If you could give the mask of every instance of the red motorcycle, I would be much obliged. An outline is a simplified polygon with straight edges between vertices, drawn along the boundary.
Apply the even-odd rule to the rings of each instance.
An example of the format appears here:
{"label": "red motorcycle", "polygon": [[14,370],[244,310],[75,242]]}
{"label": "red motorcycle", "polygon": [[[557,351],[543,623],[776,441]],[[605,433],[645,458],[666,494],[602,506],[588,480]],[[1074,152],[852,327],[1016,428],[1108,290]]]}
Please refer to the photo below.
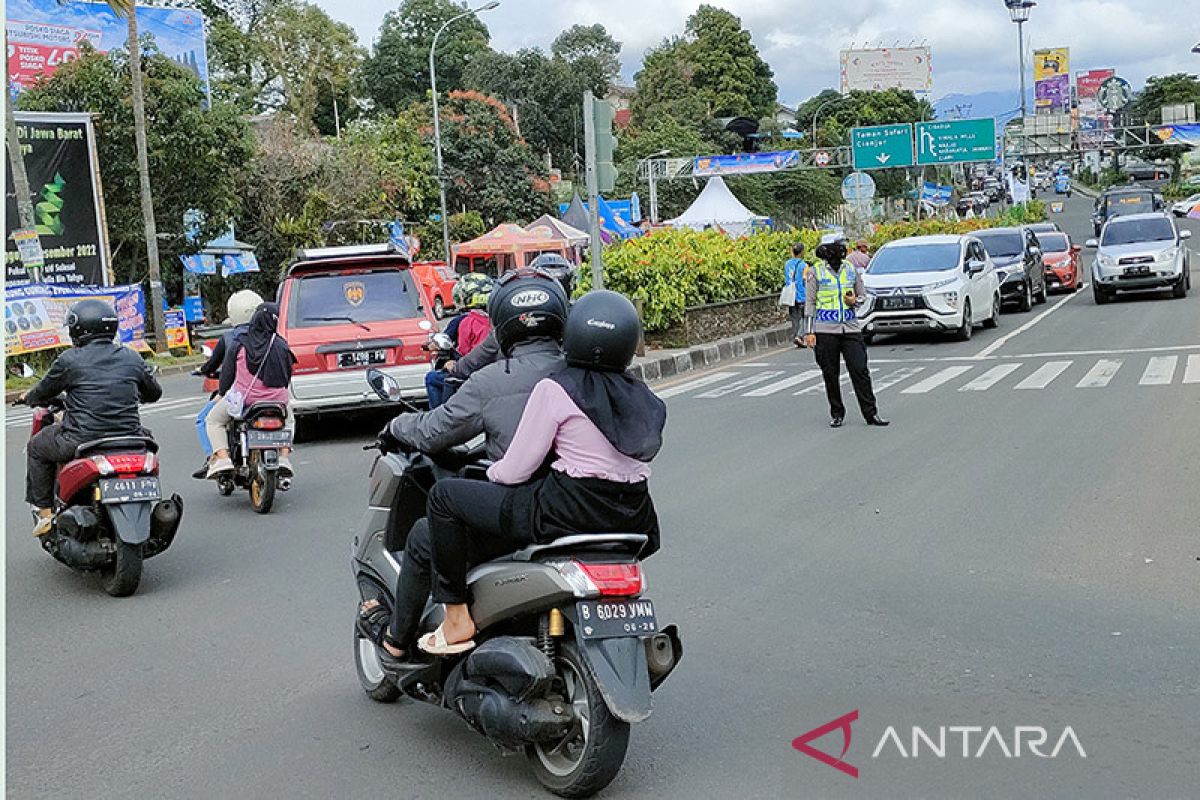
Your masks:
{"label": "red motorcycle", "polygon": [[[74,460],[60,467],[55,484],[54,514],[50,531],[38,539],[44,549],[57,560],[76,571],[101,574],[105,591],[116,598],[132,595],[139,585],[144,560],[164,552],[173,542],[182,518],[183,504],[179,494],[161,500],[157,443],[148,436],[113,436],[86,442],[77,447]],[[33,410],[31,437],[55,421],[55,412],[63,409],[60,399]]]}

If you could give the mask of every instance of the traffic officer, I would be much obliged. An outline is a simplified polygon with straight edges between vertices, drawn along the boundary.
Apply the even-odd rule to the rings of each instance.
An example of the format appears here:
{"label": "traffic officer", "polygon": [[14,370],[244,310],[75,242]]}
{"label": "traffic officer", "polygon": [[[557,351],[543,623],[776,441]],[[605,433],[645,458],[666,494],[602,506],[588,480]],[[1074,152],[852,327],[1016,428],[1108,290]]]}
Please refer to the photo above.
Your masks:
{"label": "traffic officer", "polygon": [[845,413],[840,384],[840,359],[845,360],[862,414],[868,425],[886,426],[890,423],[879,416],[871,382],[866,348],[854,310],[864,297],[863,280],[860,272],[846,259],[848,248],[844,236],[838,232],[824,235],[815,253],[819,261],[805,274],[807,331],[806,344],[814,349],[816,360],[822,372],[831,414],[830,427],[837,428],[843,425]]}

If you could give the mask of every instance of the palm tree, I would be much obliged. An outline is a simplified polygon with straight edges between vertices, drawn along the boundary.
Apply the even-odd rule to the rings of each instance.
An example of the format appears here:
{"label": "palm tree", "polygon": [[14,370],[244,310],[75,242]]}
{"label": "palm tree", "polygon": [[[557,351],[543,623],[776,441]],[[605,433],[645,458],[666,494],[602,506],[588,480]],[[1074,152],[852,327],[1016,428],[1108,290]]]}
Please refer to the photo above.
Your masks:
{"label": "palm tree", "polygon": [[[36,230],[31,191],[17,133],[17,126],[12,99],[10,94],[4,101],[6,121],[6,140],[17,205],[19,222],[22,229]],[[30,280],[35,282],[42,276],[34,274],[29,276]],[[6,91],[11,84],[6,70]],[[7,36],[5,42],[7,51]]]}

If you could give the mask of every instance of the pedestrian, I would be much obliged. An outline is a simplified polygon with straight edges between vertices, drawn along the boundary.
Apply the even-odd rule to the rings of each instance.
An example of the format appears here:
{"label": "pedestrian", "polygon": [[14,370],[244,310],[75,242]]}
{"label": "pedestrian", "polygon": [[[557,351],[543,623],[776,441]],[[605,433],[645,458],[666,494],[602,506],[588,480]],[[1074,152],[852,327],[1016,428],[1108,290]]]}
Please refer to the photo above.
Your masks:
{"label": "pedestrian", "polygon": [[808,266],[804,260],[805,246],[802,242],[797,242],[792,245],[792,257],[786,261],[784,269],[784,284],[780,294],[779,304],[787,308],[794,344],[799,348],[806,347],[802,334],[805,309],[805,289],[804,274]]}
{"label": "pedestrian", "polygon": [[840,360],[845,360],[862,415],[869,426],[886,426],[890,423],[879,416],[871,382],[866,348],[855,309],[864,296],[863,280],[860,272],[846,261],[847,247],[843,235],[825,234],[816,250],[818,261],[805,275],[806,289],[807,344],[814,349],[817,363],[821,370],[830,407],[831,427],[839,428],[843,425],[845,413],[840,384],[841,371]]}
{"label": "pedestrian", "polygon": [[864,272],[870,263],[869,242],[865,239],[859,239],[856,244],[855,250],[848,254],[847,259],[856,269],[860,273]]}

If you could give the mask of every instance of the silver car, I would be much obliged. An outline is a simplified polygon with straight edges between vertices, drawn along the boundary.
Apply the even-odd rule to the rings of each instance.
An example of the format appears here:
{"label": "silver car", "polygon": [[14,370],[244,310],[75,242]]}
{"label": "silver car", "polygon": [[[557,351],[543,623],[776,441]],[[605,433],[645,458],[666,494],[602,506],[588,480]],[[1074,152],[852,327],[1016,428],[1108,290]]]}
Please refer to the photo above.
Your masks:
{"label": "silver car", "polygon": [[1089,248],[1098,248],[1092,265],[1093,293],[1097,304],[1107,303],[1118,291],[1170,289],[1175,297],[1184,298],[1190,287],[1190,251],[1183,242],[1192,236],[1189,230],[1178,230],[1168,214],[1159,212],[1128,215],[1113,218],[1105,224],[1098,240],[1090,239],[1086,243]]}

